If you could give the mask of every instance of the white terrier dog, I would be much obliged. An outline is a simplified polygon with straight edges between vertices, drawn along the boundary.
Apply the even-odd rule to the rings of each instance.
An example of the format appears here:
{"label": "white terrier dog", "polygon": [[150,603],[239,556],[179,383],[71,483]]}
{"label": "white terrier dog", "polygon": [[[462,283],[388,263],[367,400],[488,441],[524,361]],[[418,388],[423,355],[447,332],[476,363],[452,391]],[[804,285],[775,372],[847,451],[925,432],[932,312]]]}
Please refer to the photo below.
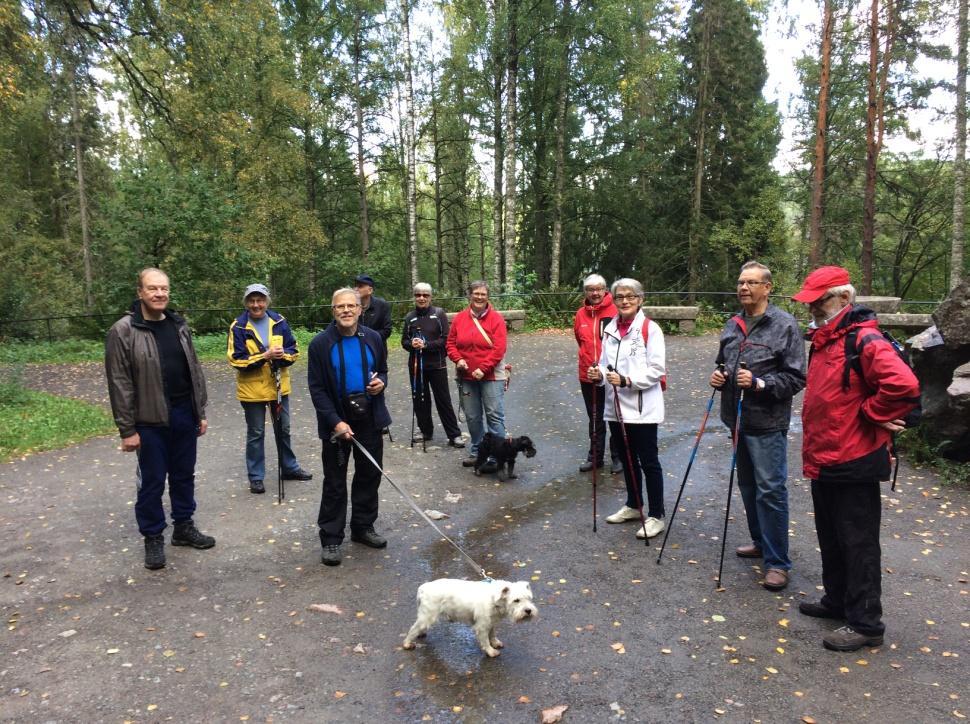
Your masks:
{"label": "white terrier dog", "polygon": [[511,582],[502,580],[472,581],[453,579],[437,579],[420,585],[417,592],[417,618],[404,639],[403,649],[415,649],[415,639],[426,634],[430,627],[441,617],[451,621],[471,625],[482,651],[490,657],[497,657],[503,644],[495,635],[495,626],[504,617],[516,622],[532,620],[538,615],[529,583],[525,581]]}

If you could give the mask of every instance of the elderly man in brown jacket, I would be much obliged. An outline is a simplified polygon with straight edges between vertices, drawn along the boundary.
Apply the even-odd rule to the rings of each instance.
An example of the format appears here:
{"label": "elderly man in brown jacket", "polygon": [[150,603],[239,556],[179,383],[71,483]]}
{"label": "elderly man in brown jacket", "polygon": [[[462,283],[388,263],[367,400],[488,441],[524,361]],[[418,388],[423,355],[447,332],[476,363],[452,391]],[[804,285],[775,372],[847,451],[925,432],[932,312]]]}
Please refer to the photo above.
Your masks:
{"label": "elderly man in brown jacket", "polygon": [[186,322],[167,308],[169,300],[169,277],[159,269],[149,267],[139,274],[136,300],[128,313],[110,328],[106,341],[105,366],[112,412],[122,440],[122,451],[138,453],[136,513],[139,530],[145,539],[145,567],[153,571],[166,566],[163,533],[166,526],[162,498],[167,478],[172,508],[171,515],[174,526],[172,545],[206,549],[215,546],[215,539],[203,534],[195,527],[192,517],[195,511],[194,484],[197,438],[206,432],[205,406],[207,401],[205,379]]}

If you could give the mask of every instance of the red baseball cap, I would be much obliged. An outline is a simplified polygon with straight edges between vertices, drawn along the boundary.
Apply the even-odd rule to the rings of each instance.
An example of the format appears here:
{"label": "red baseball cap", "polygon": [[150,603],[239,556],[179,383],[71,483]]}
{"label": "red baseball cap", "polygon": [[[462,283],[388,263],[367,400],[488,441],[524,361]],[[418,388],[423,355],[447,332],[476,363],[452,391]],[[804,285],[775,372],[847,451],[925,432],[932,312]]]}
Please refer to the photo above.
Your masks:
{"label": "red baseball cap", "polygon": [[850,273],[845,269],[838,266],[825,266],[812,271],[804,280],[801,290],[791,297],[794,301],[811,304],[821,298],[830,288],[850,284]]}

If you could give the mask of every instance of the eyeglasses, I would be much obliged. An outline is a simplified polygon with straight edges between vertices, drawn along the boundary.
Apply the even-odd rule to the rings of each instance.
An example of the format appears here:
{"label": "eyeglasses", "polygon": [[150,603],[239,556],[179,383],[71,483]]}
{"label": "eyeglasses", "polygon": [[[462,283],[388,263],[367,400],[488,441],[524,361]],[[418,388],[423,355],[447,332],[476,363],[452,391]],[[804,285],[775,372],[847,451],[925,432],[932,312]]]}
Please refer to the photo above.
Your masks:
{"label": "eyeglasses", "polygon": [[627,294],[623,295],[616,295],[613,297],[614,301],[621,302],[630,301],[634,301],[638,299],[640,295],[632,294]]}
{"label": "eyeglasses", "polygon": [[431,297],[431,294],[427,293],[415,293],[414,296],[416,298],[427,298]]}
{"label": "eyeglasses", "polygon": [[737,283],[737,288],[742,288],[746,286],[748,287],[752,287],[766,284],[769,282],[762,281],[740,280]]}
{"label": "eyeglasses", "polygon": [[333,310],[337,312],[356,309],[360,305],[356,304],[339,304],[337,305],[333,305]]}
{"label": "eyeglasses", "polygon": [[600,286],[598,287],[586,287],[585,290],[586,293],[601,292],[605,292],[607,288]]}

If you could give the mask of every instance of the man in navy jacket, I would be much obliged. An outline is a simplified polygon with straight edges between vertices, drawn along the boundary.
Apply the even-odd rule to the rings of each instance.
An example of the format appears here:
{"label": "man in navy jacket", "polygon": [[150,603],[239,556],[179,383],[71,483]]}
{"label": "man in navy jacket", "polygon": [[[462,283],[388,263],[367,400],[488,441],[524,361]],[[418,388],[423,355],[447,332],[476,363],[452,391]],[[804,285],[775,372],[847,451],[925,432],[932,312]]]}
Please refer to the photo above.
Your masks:
{"label": "man in navy jacket", "polygon": [[373,548],[384,548],[388,542],[374,531],[374,526],[378,513],[378,491],[381,473],[350,440],[354,437],[381,465],[383,448],[382,431],[391,421],[383,395],[387,379],[387,362],[384,342],[377,332],[360,324],[361,307],[359,294],[354,289],[342,288],[334,292],[332,299],[334,323],[316,336],[309,346],[308,383],[317,418],[318,434],[322,441],[324,480],[318,521],[323,563],[330,566],[339,565],[347,515],[347,472],[349,452],[353,450],[355,469],[351,485],[351,540]]}

